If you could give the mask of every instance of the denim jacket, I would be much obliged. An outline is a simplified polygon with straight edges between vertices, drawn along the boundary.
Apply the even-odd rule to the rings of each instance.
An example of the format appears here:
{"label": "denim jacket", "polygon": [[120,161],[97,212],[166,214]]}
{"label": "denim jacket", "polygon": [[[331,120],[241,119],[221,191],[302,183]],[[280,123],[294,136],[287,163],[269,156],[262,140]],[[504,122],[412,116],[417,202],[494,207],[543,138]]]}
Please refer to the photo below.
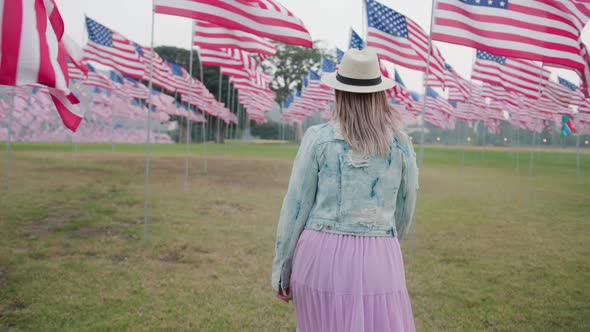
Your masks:
{"label": "denim jacket", "polygon": [[383,156],[364,156],[353,151],[343,138],[337,123],[330,122],[325,124],[311,127],[306,131],[295,159],[289,184],[280,215],[276,237],[276,255],[274,259],[271,284],[275,290],[286,289],[289,285],[293,256],[299,236],[305,228],[324,232],[362,236],[396,236],[402,240],[414,215],[418,186],[418,172],[414,150],[411,142],[406,134],[394,135],[388,153]]}

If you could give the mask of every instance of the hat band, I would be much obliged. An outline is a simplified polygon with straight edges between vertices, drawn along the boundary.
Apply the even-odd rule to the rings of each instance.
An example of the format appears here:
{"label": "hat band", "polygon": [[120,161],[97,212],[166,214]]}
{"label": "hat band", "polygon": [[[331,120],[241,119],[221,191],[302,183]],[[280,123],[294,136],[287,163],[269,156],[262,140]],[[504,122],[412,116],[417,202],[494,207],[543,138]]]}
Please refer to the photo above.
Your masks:
{"label": "hat band", "polygon": [[347,77],[343,76],[338,73],[336,75],[336,79],[340,82],[344,84],[356,86],[374,86],[382,83],[382,79],[380,75],[379,77],[372,79],[359,79]]}

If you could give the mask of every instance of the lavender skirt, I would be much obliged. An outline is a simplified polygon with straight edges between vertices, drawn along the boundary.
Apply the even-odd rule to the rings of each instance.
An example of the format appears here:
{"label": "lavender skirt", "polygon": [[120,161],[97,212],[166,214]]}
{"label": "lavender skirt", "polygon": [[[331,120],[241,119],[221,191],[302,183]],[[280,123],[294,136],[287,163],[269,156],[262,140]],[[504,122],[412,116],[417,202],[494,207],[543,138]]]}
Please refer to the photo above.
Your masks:
{"label": "lavender skirt", "polygon": [[294,256],[292,274],[290,283],[296,315],[297,332],[346,332],[350,331],[359,332],[415,331],[412,310],[406,287],[403,260],[398,240],[393,237],[369,237],[333,234],[305,229],[299,239]]}

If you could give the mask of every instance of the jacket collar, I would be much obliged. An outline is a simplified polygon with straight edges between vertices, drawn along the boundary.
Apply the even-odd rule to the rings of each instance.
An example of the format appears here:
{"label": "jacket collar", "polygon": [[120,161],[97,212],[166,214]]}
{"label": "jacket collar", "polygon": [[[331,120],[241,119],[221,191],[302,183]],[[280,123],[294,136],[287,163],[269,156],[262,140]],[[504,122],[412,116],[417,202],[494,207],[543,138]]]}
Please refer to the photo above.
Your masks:
{"label": "jacket collar", "polygon": [[344,138],[341,131],[341,127],[339,122],[335,120],[332,120],[331,122],[333,126],[334,130],[334,139],[344,141]]}

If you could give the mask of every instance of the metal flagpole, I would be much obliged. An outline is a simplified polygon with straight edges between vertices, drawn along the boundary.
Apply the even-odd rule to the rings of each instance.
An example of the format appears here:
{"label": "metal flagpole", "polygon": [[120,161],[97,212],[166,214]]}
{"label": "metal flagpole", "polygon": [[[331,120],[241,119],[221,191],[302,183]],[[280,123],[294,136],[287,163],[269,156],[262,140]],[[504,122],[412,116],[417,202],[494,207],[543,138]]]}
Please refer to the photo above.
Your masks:
{"label": "metal flagpole", "polygon": [[576,134],[577,137],[576,142],[576,153],[577,177],[577,183],[578,185],[582,184],[581,180],[580,163],[580,133]]}
{"label": "metal flagpole", "polygon": [[188,113],[186,120],[186,133],[185,156],[185,191],[188,191],[189,167],[189,158],[190,150],[189,152],[190,144],[190,130],[191,100],[191,96],[192,84],[190,84],[193,74],[193,38],[195,30],[195,24],[192,24],[191,31],[190,41],[189,64],[189,81],[188,100],[187,104],[188,108]]}
{"label": "metal flagpole", "polygon": [[[227,107],[231,114],[231,86],[229,78],[228,79],[227,100]],[[229,122],[228,120],[225,124],[224,139],[224,150],[227,151],[227,146],[225,140],[226,136],[227,138],[228,126]]]}
{"label": "metal flagpole", "polygon": [[[206,121],[201,123],[202,128],[201,128],[203,140],[203,159],[204,173],[207,174],[207,127],[209,127],[205,125]],[[199,60],[199,65],[200,81],[203,85],[204,83],[204,78],[203,67],[200,55],[197,49],[197,53]],[[204,117],[207,121],[207,117],[206,112],[202,111]],[[191,25],[192,23],[194,29],[195,25],[195,21],[191,19]],[[194,39],[191,43],[191,48],[193,47],[192,43],[193,45]],[[195,34],[193,30],[193,39]]]}
{"label": "metal flagpole", "polygon": [[[144,220],[143,239],[145,243],[147,240],[148,209],[149,205],[149,182],[150,160],[150,144],[151,122],[151,118],[150,114],[152,105],[152,98],[153,76],[153,60],[154,56],[150,56],[149,77],[149,82],[148,86],[149,90],[148,100],[147,121],[146,148],[145,178],[144,193]],[[151,35],[150,48],[153,52],[154,38],[154,21],[155,13],[153,0],[152,1]]]}
{"label": "metal flagpole", "polygon": [[[216,133],[215,137],[216,137],[215,141],[216,145],[216,155],[220,154],[219,153],[220,133],[220,119],[219,114],[216,118]],[[219,71],[218,92],[218,98],[219,102],[222,102],[222,89],[223,77],[221,69],[221,67],[219,67]]]}
{"label": "metal flagpole", "polygon": [[520,175],[520,152],[518,149],[520,145],[520,122],[516,128],[516,175]]}
{"label": "metal flagpole", "polygon": [[[430,65],[432,49],[432,30],[434,22],[434,16],[436,4],[436,0],[432,0],[431,17],[428,45],[427,51],[428,51],[425,74],[424,77],[424,87],[423,102],[420,116],[421,120],[420,135],[420,144],[418,160],[418,170],[422,169],[424,150],[425,122],[424,120],[426,107],[426,96],[428,84],[428,80],[430,72]],[[414,242],[416,223],[416,214],[415,212],[410,226],[411,230],[410,237],[410,259],[414,258],[413,257],[414,247]],[[366,16],[366,10],[364,14]],[[366,26],[365,29],[366,32]],[[365,38],[366,41],[366,35]]]}
{"label": "metal flagpole", "polygon": [[[9,105],[9,114],[8,123],[7,127],[8,139],[6,143],[6,171],[5,186],[7,193],[10,192],[10,183],[11,161],[11,153],[12,133],[11,128],[12,130],[13,111],[15,103],[14,104],[15,90],[15,86],[10,88],[6,88],[8,98],[10,102]],[[11,92],[12,90],[12,96]]]}
{"label": "metal flagpole", "polygon": [[110,133],[111,149],[113,153],[115,151],[114,140],[114,109],[115,108],[111,107],[111,118]]}
{"label": "metal flagpole", "polygon": [[[528,207],[529,203],[531,194],[532,184],[533,169],[534,153],[534,145],[536,141],[536,134],[538,133],[534,129],[533,133],[531,145],[530,149],[529,168],[529,174],[527,191],[526,196],[526,204]],[[539,101],[542,96],[542,90],[543,70],[543,66],[541,63],[539,75],[538,91],[538,95]],[[537,105],[537,111],[540,111],[539,107]]]}

